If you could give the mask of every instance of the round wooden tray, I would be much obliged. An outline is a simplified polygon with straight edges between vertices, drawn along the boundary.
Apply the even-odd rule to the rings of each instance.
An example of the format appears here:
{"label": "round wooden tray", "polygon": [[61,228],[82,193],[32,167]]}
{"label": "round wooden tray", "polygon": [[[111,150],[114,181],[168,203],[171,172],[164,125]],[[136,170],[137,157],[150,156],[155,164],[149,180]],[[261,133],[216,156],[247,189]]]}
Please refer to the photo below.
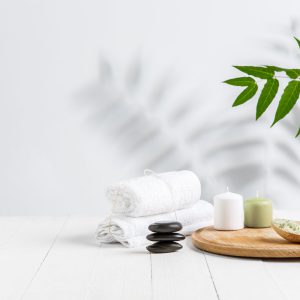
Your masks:
{"label": "round wooden tray", "polygon": [[236,231],[218,231],[211,226],[195,231],[192,235],[193,244],[198,248],[205,251],[224,255],[246,257],[273,258],[293,258],[300,257],[300,244],[292,243],[287,241],[281,237],[271,228],[264,228],[260,229],[252,228],[246,228]]}

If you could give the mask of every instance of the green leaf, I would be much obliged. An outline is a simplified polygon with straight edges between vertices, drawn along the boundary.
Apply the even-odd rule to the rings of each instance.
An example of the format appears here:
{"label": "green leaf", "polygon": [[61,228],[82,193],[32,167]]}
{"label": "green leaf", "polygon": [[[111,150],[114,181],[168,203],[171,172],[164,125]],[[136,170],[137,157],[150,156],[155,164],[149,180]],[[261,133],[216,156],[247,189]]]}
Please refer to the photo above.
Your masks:
{"label": "green leaf", "polygon": [[233,104],[233,107],[240,105],[251,99],[256,93],[258,89],[258,87],[256,83],[254,83],[246,88],[237,98]]}
{"label": "green leaf", "polygon": [[255,80],[253,78],[249,77],[240,77],[238,78],[230,79],[223,82],[225,83],[236,86],[248,86],[254,84],[255,84]]}
{"label": "green leaf", "polygon": [[299,77],[300,75],[300,69],[286,69],[285,72],[287,75],[288,76],[293,79],[295,79]]}
{"label": "green leaf", "polygon": [[300,134],[300,127],[296,136],[296,139]]}
{"label": "green leaf", "polygon": [[286,69],[280,67],[274,66],[265,65],[265,67],[272,71],[278,72],[282,72],[286,70]]}
{"label": "green leaf", "polygon": [[300,40],[295,37],[294,38],[298,44],[298,45],[300,49]]}
{"label": "green leaf", "polygon": [[272,78],[274,75],[274,71],[268,68],[264,67],[245,66],[233,66],[237,69],[249,75],[251,75],[259,78],[264,79]]}
{"label": "green leaf", "polygon": [[277,79],[273,79],[271,78],[269,79],[268,79],[262,90],[261,94],[258,100],[256,111],[256,120],[264,113],[271,103],[275,97],[277,93],[279,86],[279,82]]}
{"label": "green leaf", "polygon": [[274,66],[270,66],[266,65],[265,67],[270,70],[276,72],[285,72],[287,76],[288,76],[293,79],[295,79],[299,77],[300,75],[300,69],[291,69],[278,67]]}
{"label": "green leaf", "polygon": [[296,103],[299,97],[300,93],[300,81],[293,80],[289,82],[282,95],[276,112],[274,121],[272,125],[272,126],[276,124],[278,121],[282,119],[289,113]]}

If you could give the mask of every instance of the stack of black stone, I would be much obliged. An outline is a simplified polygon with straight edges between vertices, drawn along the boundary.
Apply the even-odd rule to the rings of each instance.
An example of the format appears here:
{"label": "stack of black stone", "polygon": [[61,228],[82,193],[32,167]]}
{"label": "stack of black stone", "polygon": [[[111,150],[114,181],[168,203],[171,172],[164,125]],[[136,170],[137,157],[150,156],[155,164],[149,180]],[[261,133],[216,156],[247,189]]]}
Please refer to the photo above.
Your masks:
{"label": "stack of black stone", "polygon": [[147,239],[150,241],[154,241],[155,243],[146,247],[149,252],[156,253],[167,253],[174,252],[182,248],[181,244],[177,243],[177,241],[184,240],[185,236],[177,232],[183,228],[180,222],[174,221],[169,222],[165,221],[160,221],[162,222],[157,222],[150,225],[148,229],[154,233],[147,235]]}

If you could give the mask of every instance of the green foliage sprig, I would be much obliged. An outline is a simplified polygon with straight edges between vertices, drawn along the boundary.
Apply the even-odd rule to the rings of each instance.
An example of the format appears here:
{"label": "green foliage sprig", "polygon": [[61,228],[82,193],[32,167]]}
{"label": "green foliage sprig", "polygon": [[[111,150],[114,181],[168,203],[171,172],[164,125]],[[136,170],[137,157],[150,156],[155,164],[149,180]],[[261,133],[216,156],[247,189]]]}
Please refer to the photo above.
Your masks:
{"label": "green foliage sprig", "polygon": [[[264,66],[233,66],[238,70],[252,77],[241,77],[227,80],[223,82],[235,86],[246,87],[239,95],[233,103],[233,107],[243,104],[252,98],[257,93],[258,89],[257,81],[254,79],[266,80],[258,100],[256,110],[256,121],[260,118],[270,105],[277,94],[279,87],[279,79],[283,77],[275,75],[280,72],[284,72],[287,76],[283,78],[290,79],[282,94],[276,111],[274,120],[271,127],[281,120],[292,110],[300,96],[300,69],[293,69],[266,65]],[[300,49],[300,41],[295,37],[296,41]],[[296,136],[297,138],[300,134],[300,127]]]}

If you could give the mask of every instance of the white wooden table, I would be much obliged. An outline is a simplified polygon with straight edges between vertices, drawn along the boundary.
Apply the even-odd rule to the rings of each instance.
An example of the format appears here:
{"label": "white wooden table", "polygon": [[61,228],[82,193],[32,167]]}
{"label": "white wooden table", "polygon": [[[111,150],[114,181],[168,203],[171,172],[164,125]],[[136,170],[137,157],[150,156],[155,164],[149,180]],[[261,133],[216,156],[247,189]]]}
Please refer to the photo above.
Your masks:
{"label": "white wooden table", "polygon": [[[184,243],[184,248],[177,253],[165,254],[150,254],[143,248],[128,249],[118,245],[106,245],[101,247],[95,244],[94,234],[99,218],[93,217],[0,217],[0,299],[39,299],[62,299],[133,300],[148,300],[195,299],[208,300],[212,299],[237,300],[300,299],[299,281],[300,275],[300,259],[286,260],[269,260],[236,258],[221,256],[203,252],[194,248],[189,237]],[[300,213],[293,212],[294,216],[300,218]],[[281,211],[281,215],[287,215]]]}

